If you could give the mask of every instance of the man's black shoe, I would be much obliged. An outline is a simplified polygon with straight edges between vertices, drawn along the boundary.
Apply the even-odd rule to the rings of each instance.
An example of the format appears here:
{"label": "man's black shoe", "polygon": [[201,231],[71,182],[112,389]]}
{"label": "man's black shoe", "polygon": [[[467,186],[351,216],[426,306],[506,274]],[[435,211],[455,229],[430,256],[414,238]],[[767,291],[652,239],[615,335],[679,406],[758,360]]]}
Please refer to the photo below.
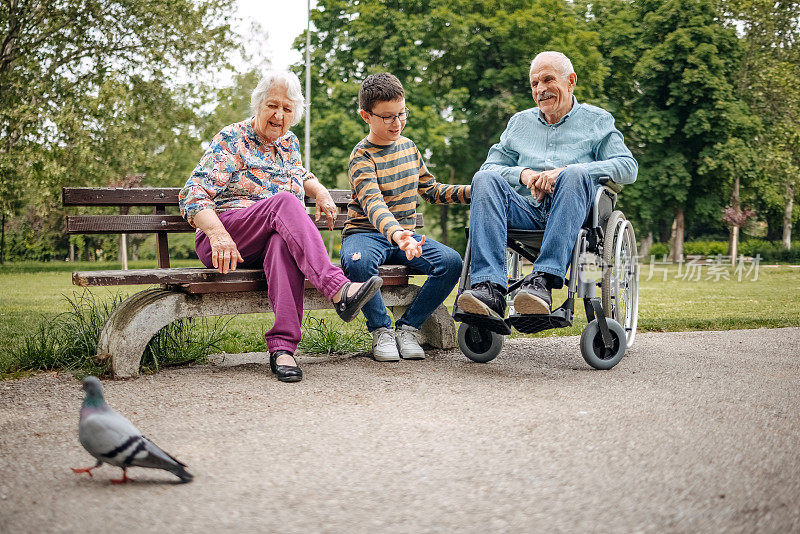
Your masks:
{"label": "man's black shoe", "polygon": [[498,318],[502,320],[505,315],[506,304],[505,295],[505,289],[500,285],[487,281],[473,285],[471,289],[464,291],[459,297],[457,301],[457,305],[463,312],[472,314]]}
{"label": "man's black shoe", "polygon": [[519,290],[514,299],[514,309],[517,314],[528,315],[537,315],[550,314],[552,305],[551,286],[545,273],[535,272],[533,274],[526,276]]}

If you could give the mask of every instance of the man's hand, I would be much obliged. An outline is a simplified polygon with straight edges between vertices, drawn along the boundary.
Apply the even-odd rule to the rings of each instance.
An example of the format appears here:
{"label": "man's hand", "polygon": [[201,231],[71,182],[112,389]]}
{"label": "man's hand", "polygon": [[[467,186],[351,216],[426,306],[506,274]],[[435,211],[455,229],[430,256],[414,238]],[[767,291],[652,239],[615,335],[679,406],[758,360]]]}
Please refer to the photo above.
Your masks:
{"label": "man's hand", "polygon": [[556,182],[560,173],[565,167],[539,172],[535,182],[535,186],[537,190],[542,191],[546,194],[552,194]]}
{"label": "man's hand", "polygon": [[399,230],[392,233],[392,238],[399,247],[399,248],[405,252],[406,256],[409,261],[415,257],[420,257],[422,253],[422,247],[425,241],[425,237],[424,234],[419,242],[414,239],[413,234],[410,230]]}
{"label": "man's hand", "polygon": [[317,190],[315,200],[316,200],[315,221],[319,222],[323,214],[324,214],[327,220],[328,229],[333,230],[338,211],[334,201],[327,189],[320,185],[320,188]]}
{"label": "man's hand", "polygon": [[531,169],[525,168],[520,175],[520,182],[530,190],[532,196],[539,202],[543,200],[545,192],[537,187],[536,183],[541,173],[537,173]]}
{"label": "man's hand", "polygon": [[236,270],[237,263],[244,261],[237,248],[235,243],[226,230],[208,235],[211,248],[212,265],[218,269],[220,273],[225,274],[229,271]]}

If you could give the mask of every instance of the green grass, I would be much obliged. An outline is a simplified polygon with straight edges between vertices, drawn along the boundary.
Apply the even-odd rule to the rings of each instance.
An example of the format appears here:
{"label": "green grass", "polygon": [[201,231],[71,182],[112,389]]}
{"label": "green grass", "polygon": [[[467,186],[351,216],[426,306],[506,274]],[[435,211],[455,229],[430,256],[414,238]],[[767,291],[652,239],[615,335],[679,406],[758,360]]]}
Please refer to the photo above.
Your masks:
{"label": "green grass", "polygon": [[[750,281],[752,275],[743,279],[687,281],[676,278],[677,266],[669,267],[667,281],[659,271],[648,281],[649,265],[642,265],[641,275],[639,331],[721,330],[766,327],[800,326],[800,268],[787,265],[760,266],[757,281]],[[70,273],[74,270],[118,269],[118,263],[14,263],[0,267],[0,375],[5,374],[12,349],[21,346],[28,334],[28,354],[47,351],[47,332],[61,327],[63,314],[71,310],[70,298],[74,301],[82,296],[82,290],[72,285]],[[156,341],[163,347],[156,360],[145,358],[146,367],[155,370],[161,365],[180,363],[180,356],[171,359],[164,355],[172,351],[189,354],[199,346],[211,347],[216,352],[234,353],[267,350],[263,335],[273,324],[272,314],[255,314],[226,318],[224,323],[205,323],[199,334],[200,340],[182,337],[175,332],[161,334],[167,338]],[[306,313],[302,350],[309,352],[364,351],[368,344],[363,316],[348,324],[342,323],[331,309]],[[91,294],[99,305],[141,291],[145,286],[122,286],[114,288],[91,288]],[[581,304],[577,303],[574,325],[569,328],[547,331],[532,336],[579,335],[586,322]],[[131,263],[132,268],[151,268],[154,264],[150,261]],[[566,296],[565,290],[554,293],[554,304],[559,305]],[[199,266],[197,261],[176,261],[174,266]],[[451,310],[455,295],[455,290],[445,303]],[[421,284],[425,277],[414,277],[414,283]],[[514,332],[513,337],[531,337]]]}

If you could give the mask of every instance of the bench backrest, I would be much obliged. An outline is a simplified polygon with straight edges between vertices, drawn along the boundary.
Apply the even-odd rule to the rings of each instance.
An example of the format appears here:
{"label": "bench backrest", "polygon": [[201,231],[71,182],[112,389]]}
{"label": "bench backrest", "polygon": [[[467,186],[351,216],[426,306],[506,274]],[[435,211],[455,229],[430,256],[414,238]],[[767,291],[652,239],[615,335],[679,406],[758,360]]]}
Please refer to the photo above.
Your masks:
{"label": "bench backrest", "polygon": [[[168,233],[196,231],[179,215],[166,214],[167,207],[177,208],[180,188],[141,187],[143,188],[62,188],[62,202],[64,206],[93,206],[120,207],[120,214],[110,215],[67,215],[66,220],[66,234],[104,234],[153,233],[157,234],[158,250],[158,267],[169,268]],[[352,199],[352,192],[348,190],[329,190],[339,212],[335,221],[334,230],[342,230],[347,219],[346,206]],[[154,207],[154,214],[128,215],[129,207]],[[315,224],[321,230],[327,230],[327,224],[324,219]],[[306,207],[315,207],[316,203],[314,199],[306,197]],[[417,214],[416,227],[424,226],[422,214]]]}

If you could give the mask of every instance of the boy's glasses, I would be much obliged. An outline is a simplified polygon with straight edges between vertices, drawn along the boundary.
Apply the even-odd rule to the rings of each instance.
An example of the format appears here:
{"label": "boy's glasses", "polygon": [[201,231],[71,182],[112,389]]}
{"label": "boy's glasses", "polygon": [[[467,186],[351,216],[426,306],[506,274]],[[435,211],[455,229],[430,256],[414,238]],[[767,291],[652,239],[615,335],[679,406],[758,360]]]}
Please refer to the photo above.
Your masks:
{"label": "boy's glasses", "polygon": [[400,121],[404,121],[408,118],[409,111],[406,107],[405,110],[399,114],[386,116],[378,115],[370,111],[368,111],[369,114],[382,119],[384,123],[388,125],[394,123],[395,119],[397,119]]}

